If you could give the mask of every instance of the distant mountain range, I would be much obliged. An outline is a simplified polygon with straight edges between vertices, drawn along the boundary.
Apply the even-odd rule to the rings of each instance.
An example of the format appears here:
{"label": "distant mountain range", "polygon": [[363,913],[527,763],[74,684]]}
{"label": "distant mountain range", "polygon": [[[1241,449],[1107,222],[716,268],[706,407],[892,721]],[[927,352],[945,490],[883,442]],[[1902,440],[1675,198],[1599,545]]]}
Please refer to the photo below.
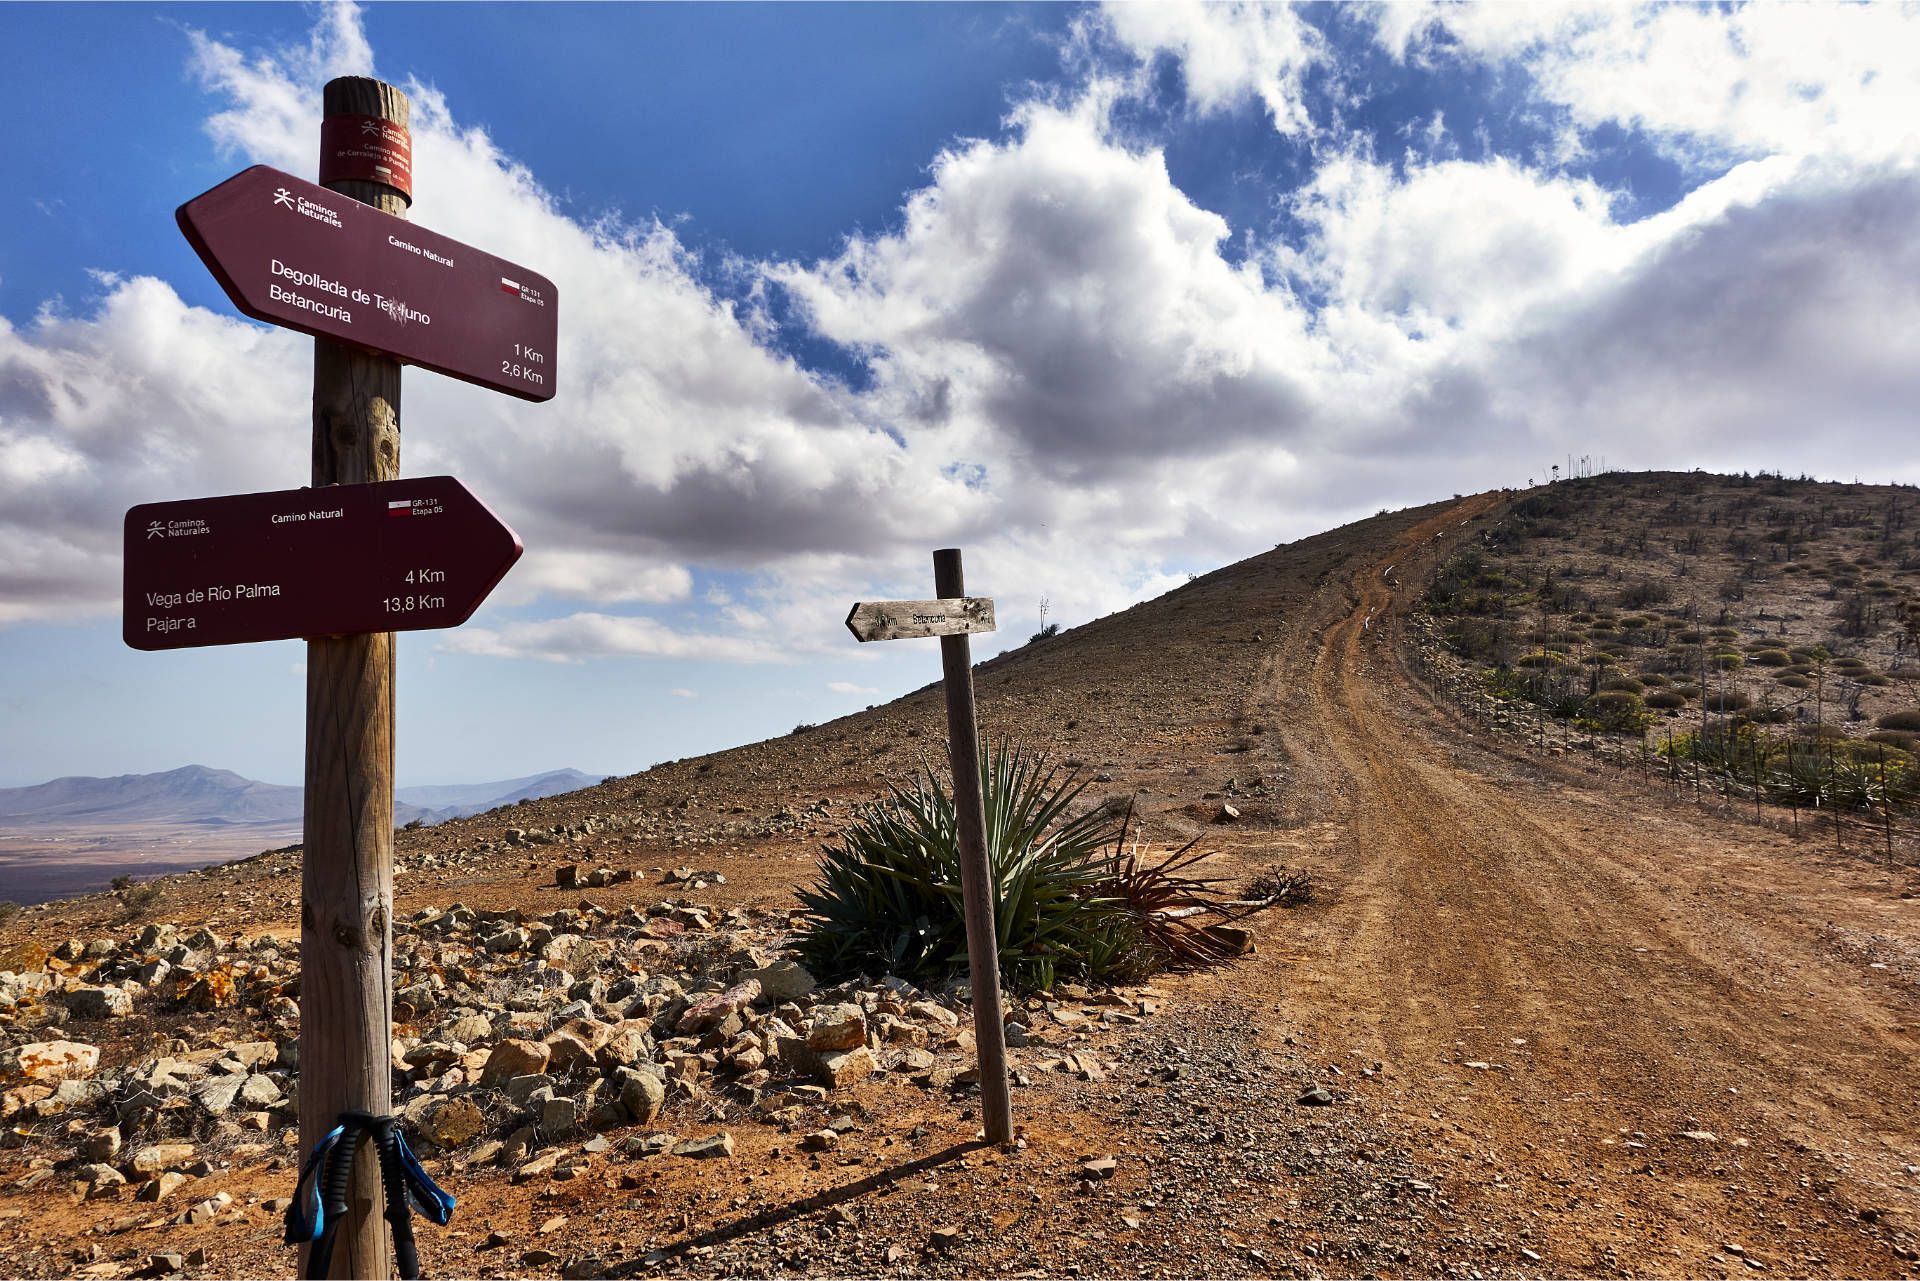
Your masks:
{"label": "distant mountain range", "polygon": [[[192,765],[161,773],[103,778],[74,776],[28,787],[0,789],[0,829],[47,828],[65,825],[113,825],[135,823],[253,826],[298,826],[302,818],[302,788],[261,783],[227,770]],[[523,799],[535,799],[592,786],[603,779],[569,768],[523,778],[471,784],[398,788],[395,794],[395,824],[417,820],[426,825],[482,812]]]}

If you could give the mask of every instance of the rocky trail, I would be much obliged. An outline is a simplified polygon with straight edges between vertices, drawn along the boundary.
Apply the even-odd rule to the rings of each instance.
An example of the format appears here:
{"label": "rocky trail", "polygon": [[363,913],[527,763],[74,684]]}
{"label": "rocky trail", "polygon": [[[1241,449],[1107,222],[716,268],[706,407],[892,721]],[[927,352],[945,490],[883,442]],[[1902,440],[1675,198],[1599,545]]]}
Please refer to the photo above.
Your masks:
{"label": "rocky trail", "polygon": [[[428,1275],[1577,1276],[1920,1276],[1920,1125],[1909,1097],[1920,1030],[1920,917],[1911,859],[1900,870],[1680,802],[1593,757],[1536,755],[1427,697],[1407,612],[1436,560],[1500,513],[1499,494],[1379,517],[1253,558],[1142,606],[982,665],[976,677],[987,732],[1014,732],[1075,763],[1092,782],[1083,804],[1133,803],[1149,840],[1217,848],[1215,873],[1245,877],[1281,864],[1313,875],[1315,902],[1250,917],[1258,949],[1230,966],[1111,993],[1067,988],[1016,1005],[1016,1148],[977,1143],[964,1000],[892,983],[813,989],[778,959],[792,898],[819,838],[939,741],[937,689],[826,726],[403,837],[396,954],[400,1027],[395,1100],[420,1129],[434,1175],[461,1199],[451,1227],[420,1231]],[[12,1086],[0,1156],[0,1272],[25,1276],[290,1275],[273,1208],[291,1189],[297,855],[279,854],[167,882],[172,933],[116,924],[104,895],[29,912],[0,936]],[[21,1045],[98,1046],[98,1064],[34,1084]]]}

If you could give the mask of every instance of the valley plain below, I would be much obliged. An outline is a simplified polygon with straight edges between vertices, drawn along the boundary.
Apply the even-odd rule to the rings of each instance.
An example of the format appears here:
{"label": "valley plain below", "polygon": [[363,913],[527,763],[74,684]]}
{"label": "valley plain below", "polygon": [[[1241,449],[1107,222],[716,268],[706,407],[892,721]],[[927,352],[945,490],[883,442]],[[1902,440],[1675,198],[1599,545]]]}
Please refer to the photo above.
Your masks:
{"label": "valley plain below", "polygon": [[[1778,667],[1726,665],[1656,725],[1677,735],[1744,681],[1769,733],[1866,742],[1878,719],[1914,706],[1912,668],[1891,629],[1920,578],[1908,489],[1639,474],[1569,484],[1543,516],[1525,494],[1491,492],[1391,513],[1282,546],[975,668],[983,731],[1045,750],[1088,785],[1077,804],[1127,814],[1155,856],[1194,840],[1231,887],[1282,866],[1313,879],[1313,901],[1248,917],[1256,949],[1225,965],[1105,991],[1072,986],[1012,995],[1015,1147],[982,1145],[965,1003],[949,988],[909,993],[878,976],[741,1010],[742,1040],[676,1037],[691,1001],[779,963],[822,842],[940,751],[945,716],[938,686],[819,727],[398,835],[395,1106],[417,1124],[433,1175],[460,1199],[452,1225],[419,1232],[430,1276],[1920,1276],[1920,1123],[1910,1095],[1920,1030],[1920,865],[1909,809],[1877,845],[1866,814],[1842,832],[1737,793],[1671,785],[1600,729],[1469,711],[1438,682],[1482,679],[1469,634],[1451,650],[1429,592],[1466,548],[1513,584],[1487,618],[1515,654],[1608,652],[1612,627],[1643,689],[1662,663],[1637,634],[1658,625],[1677,678],[1716,629],[1847,659],[1860,720],[1771,719]],[[62,1038],[100,1047],[101,1095],[12,1100],[0,1162],[0,1271],[19,1276],[291,1275],[272,1201],[292,1192],[295,1004],[300,858],[285,852],[167,878],[151,919],[128,922],[110,894],[46,903],[0,929],[0,948],[21,973],[46,950],[43,993],[5,1017],[9,1043]],[[573,999],[608,1027],[655,1018],[654,1064],[673,1085],[640,1122],[604,1104],[614,1072],[587,1050]],[[874,1070],[829,1081],[765,1031],[860,1003]],[[95,992],[173,938],[184,973],[134,991],[120,1016]],[[523,1089],[486,1073],[495,1055],[567,1063]],[[203,1070],[157,1109],[123,1105],[170,1071]],[[1652,580],[1666,584],[1668,621],[1627,629]],[[1794,503],[1803,513],[1767,561],[1767,516]],[[1557,601],[1522,579],[1571,569],[1579,591]],[[1597,531],[1607,514],[1652,535],[1627,547]],[[603,986],[541,986],[564,961]],[[1670,534],[1628,510],[1642,501],[1677,521]],[[183,1175],[153,1202],[154,1165]],[[256,1104],[233,1105],[235,1065]],[[209,972],[241,976],[223,1000]]]}
{"label": "valley plain below", "polygon": [[[0,900],[31,904],[107,888],[114,878],[125,875],[139,879],[221,864],[301,842],[301,788],[258,782],[229,771],[194,765],[159,773],[110,777],[69,777],[30,787],[0,789]],[[591,784],[602,777],[567,769],[487,783],[406,787],[395,791],[395,823],[425,825]]]}

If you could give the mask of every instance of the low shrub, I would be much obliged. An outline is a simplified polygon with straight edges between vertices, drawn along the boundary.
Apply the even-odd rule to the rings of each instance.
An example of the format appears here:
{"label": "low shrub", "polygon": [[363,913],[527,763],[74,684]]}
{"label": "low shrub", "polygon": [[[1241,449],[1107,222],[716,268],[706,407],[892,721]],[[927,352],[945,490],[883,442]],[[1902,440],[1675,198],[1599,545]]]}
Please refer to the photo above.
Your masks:
{"label": "low shrub", "polygon": [[1701,686],[1689,683],[1671,686],[1672,691],[1690,701],[1700,697],[1703,691]]}
{"label": "low shrub", "polygon": [[1636,695],[1645,693],[1647,686],[1640,680],[1627,676],[1616,676],[1603,681],[1600,688],[1602,692],[1624,692]]}
{"label": "low shrub", "polygon": [[1778,649],[1762,649],[1751,654],[1750,661],[1756,665],[1770,667],[1785,667],[1790,665],[1792,660],[1786,652]]}
{"label": "low shrub", "polygon": [[1606,690],[1594,694],[1585,700],[1581,710],[1582,719],[1590,722],[1601,731],[1618,734],[1641,733],[1653,722],[1641,698],[1634,693],[1622,690]]}
{"label": "low shrub", "polygon": [[1662,673],[1652,672],[1640,673],[1638,678],[1643,684],[1649,687],[1666,687],[1673,683],[1670,677]]}
{"label": "low shrub", "polygon": [[1242,898],[1249,901],[1266,900],[1277,906],[1290,908],[1307,905],[1315,899],[1315,887],[1309,874],[1282,866],[1275,866],[1258,874],[1247,883],[1242,892]]}
{"label": "low shrub", "polygon": [[1776,682],[1784,687],[1802,690],[1812,688],[1814,681],[1807,676],[1789,671],[1775,676]]}
{"label": "low shrub", "polygon": [[1731,652],[1721,652],[1710,655],[1707,660],[1707,665],[1714,669],[1724,671],[1734,671],[1744,667],[1745,661],[1741,655]]}
{"label": "low shrub", "polygon": [[1916,744],[1920,744],[1920,733],[1901,730],[1877,730],[1866,735],[1866,741],[1890,746],[1903,751],[1915,751]]}
{"label": "low shrub", "polygon": [[122,922],[128,922],[142,919],[158,907],[164,897],[164,888],[158,881],[135,884],[130,875],[112,877],[111,886],[119,901]]}
{"label": "low shrub", "polygon": [[1875,722],[1877,728],[1883,730],[1920,732],[1920,710],[1902,710],[1881,715]]}
{"label": "low shrub", "polygon": [[1685,707],[1688,701],[1684,696],[1671,689],[1657,689],[1646,694],[1643,700],[1645,706],[1655,709],[1667,710]]}

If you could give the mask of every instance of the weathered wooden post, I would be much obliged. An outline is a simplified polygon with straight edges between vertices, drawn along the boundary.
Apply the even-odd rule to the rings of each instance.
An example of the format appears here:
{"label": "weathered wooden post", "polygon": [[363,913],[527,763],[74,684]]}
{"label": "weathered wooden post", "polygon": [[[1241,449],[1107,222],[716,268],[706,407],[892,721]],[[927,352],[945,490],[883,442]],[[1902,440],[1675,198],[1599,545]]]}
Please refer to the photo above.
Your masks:
{"label": "weathered wooden post", "polygon": [[[308,647],[301,939],[300,1150],[308,1153],[348,1110],[384,1116],[391,1104],[391,1038],[393,850],[394,633],[380,632],[311,638]],[[399,475],[401,363],[391,356],[357,350],[315,337],[312,409],[312,484],[316,487],[393,480]],[[321,184],[342,195],[404,219],[411,192],[387,181],[331,178],[328,141],[339,117],[366,117],[407,137],[410,102],[399,89],[376,80],[349,76],[328,82],[323,91]],[[348,1216],[332,1258],[335,1277],[387,1278],[392,1272],[389,1245],[377,1207],[382,1195],[377,1161],[355,1161]]]}
{"label": "weathered wooden post", "polygon": [[993,601],[965,596],[961,552],[955,548],[934,552],[936,601],[856,602],[845,623],[859,641],[939,636],[941,641],[964,914],[985,1136],[993,1144],[1007,1143],[1012,1137],[1011,1104],[1006,1063],[992,869],[987,844],[968,633],[994,631]]}
{"label": "weathered wooden post", "polygon": [[[1011,1108],[998,963],[993,878],[986,838],[976,717],[968,634],[963,632],[940,637],[960,856],[984,1128],[988,1142],[998,1144],[1011,1140]],[[939,549],[933,554],[936,596],[944,601],[965,598],[961,550]]]}

